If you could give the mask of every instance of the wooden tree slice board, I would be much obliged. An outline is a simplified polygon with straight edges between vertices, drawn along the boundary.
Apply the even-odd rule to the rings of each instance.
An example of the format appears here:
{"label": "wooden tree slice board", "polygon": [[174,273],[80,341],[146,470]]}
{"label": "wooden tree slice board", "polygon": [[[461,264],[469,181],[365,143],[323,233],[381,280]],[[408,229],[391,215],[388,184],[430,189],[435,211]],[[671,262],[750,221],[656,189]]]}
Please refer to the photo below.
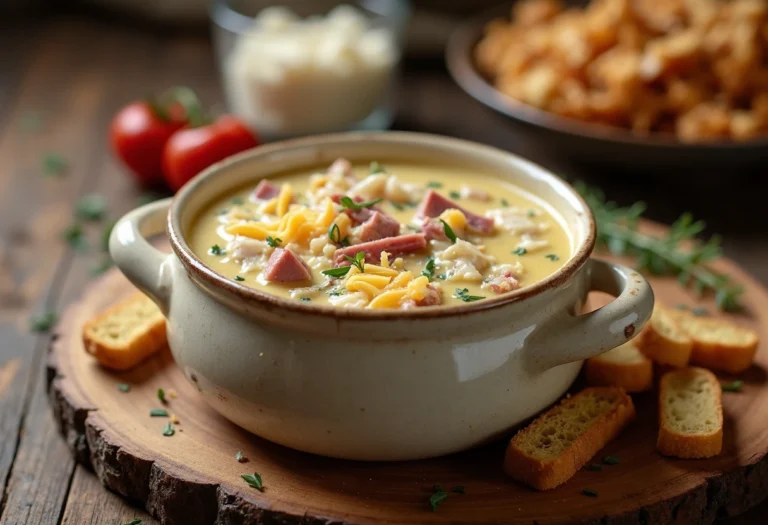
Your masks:
{"label": "wooden tree slice board", "polygon": [[[595,472],[583,470],[560,488],[537,493],[504,476],[501,467],[506,441],[440,459],[400,463],[360,463],[313,456],[276,445],[241,430],[211,410],[165,352],[130,372],[117,374],[100,368],[84,350],[79,333],[84,322],[134,289],[116,270],[93,283],[63,317],[52,349],[48,375],[50,396],[56,418],[79,461],[91,465],[105,486],[143,505],[166,524],[351,523],[355,524],[412,523],[596,524],[711,523],[717,518],[739,514],[768,496],[768,385],[768,292],[733,263],[722,259],[716,266],[744,284],[746,312],[732,318],[759,331],[762,342],[755,366],[740,377],[746,383],[742,393],[724,393],[725,434],[722,454],[708,460],[680,460],[661,457],[654,448],[657,430],[655,393],[634,396],[639,416],[630,428],[598,454],[620,456],[621,463]],[[667,304],[702,305],[714,311],[711,301],[699,301],[671,279],[652,279],[657,298]],[[163,437],[162,430],[168,419],[149,417],[149,409],[162,407],[155,393],[159,387],[179,393],[166,407],[181,420],[173,437]],[[450,494],[435,513],[428,506],[433,484],[465,486],[466,494]],[[240,475],[259,471],[265,486],[264,494],[248,487]],[[241,464],[234,459],[239,450],[250,460]],[[596,499],[582,494],[584,487],[598,492]],[[119,391],[118,382],[132,385],[128,393]]]}

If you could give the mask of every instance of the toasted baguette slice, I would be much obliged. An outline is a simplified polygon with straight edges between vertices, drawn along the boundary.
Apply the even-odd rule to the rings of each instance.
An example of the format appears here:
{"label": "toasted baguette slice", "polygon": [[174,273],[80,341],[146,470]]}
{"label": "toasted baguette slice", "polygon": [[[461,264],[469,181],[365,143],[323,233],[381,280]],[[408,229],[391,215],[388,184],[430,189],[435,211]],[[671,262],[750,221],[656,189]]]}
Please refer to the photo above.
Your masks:
{"label": "toasted baguette slice", "polygon": [[715,456],[721,452],[723,433],[723,419],[721,397],[721,386],[713,373],[703,368],[691,367],[669,372],[661,378],[659,390],[659,402],[660,424],[657,447],[662,454],[681,458],[703,458]]}
{"label": "toasted baguette slice", "polygon": [[651,319],[645,326],[638,337],[636,343],[641,352],[658,364],[679,367],[687,366],[692,352],[693,342],[689,336],[678,324],[670,311],[661,306],[657,305],[654,309]]}
{"label": "toasted baguette slice", "polygon": [[744,371],[751,366],[759,343],[758,336],[755,331],[739,326],[727,320],[695,316],[689,312],[677,311],[672,314],[679,325],[691,338],[693,342],[691,357],[691,363],[700,366],[736,374]]}
{"label": "toasted baguette slice", "polygon": [[640,352],[633,342],[629,342],[598,356],[587,360],[585,367],[585,375],[587,383],[592,386],[614,386],[623,388],[625,391],[635,393],[650,390],[653,386],[653,362]]}
{"label": "toasted baguette slice", "polygon": [[504,471],[517,480],[539,490],[551,489],[567,481],[607,443],[615,437],[635,416],[635,411],[631,398],[619,387],[590,387],[571,397],[567,397],[559,404],[543,414],[512,438],[507,450],[504,463]]}
{"label": "toasted baguette slice", "polygon": [[128,370],[166,346],[167,340],[164,317],[156,305],[145,294],[138,293],[111,307],[85,324],[82,331],[84,346],[87,352],[95,356],[99,363],[108,368],[115,370]]}

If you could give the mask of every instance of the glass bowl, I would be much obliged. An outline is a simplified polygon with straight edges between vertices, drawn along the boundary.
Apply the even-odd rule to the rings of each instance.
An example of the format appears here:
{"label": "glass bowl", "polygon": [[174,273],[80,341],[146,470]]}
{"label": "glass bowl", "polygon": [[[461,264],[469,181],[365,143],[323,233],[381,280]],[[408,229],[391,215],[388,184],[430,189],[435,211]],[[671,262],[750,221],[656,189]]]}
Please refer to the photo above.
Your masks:
{"label": "glass bowl", "polygon": [[211,9],[214,45],[228,110],[245,120],[266,140],[271,140],[327,132],[351,130],[380,130],[388,128],[393,118],[394,86],[398,76],[398,64],[403,50],[403,34],[410,10],[408,0],[362,0],[345,3],[331,0],[294,0],[276,6],[272,3],[250,0],[214,0]]}

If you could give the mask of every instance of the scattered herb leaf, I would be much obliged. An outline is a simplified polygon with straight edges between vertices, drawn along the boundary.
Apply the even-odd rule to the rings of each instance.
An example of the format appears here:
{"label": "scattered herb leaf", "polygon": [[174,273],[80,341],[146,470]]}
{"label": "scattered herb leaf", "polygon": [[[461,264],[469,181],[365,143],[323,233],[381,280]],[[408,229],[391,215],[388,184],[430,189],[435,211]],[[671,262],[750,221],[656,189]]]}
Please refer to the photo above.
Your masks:
{"label": "scattered herb leaf", "polygon": [[209,250],[209,253],[212,255],[220,256],[225,254],[227,252],[217,244],[213,244]]}
{"label": "scattered herb leaf", "polygon": [[602,465],[596,463],[592,463],[588,465],[585,468],[590,471],[598,471],[596,472],[602,471]]}
{"label": "scattered herb leaf", "polygon": [[620,458],[616,456],[607,456],[603,457],[602,462],[607,465],[618,465],[620,462]]}
{"label": "scattered herb leaf", "polygon": [[430,280],[432,280],[434,275],[435,267],[435,263],[434,258],[430,256],[427,260],[424,270],[422,270],[421,275],[426,277]]}
{"label": "scattered herb leaf", "polygon": [[355,211],[360,210],[364,208],[369,208],[377,204],[383,200],[383,198],[378,198],[370,201],[362,202],[356,202],[348,196],[344,196],[340,198],[340,203],[343,209],[349,209]]}
{"label": "scattered herb leaf", "polygon": [[433,512],[437,511],[440,504],[448,497],[448,493],[442,490],[439,485],[436,485],[433,487],[434,491],[429,500],[430,506]]}
{"label": "scattered herb leaf", "polygon": [[333,296],[339,296],[344,294],[345,293],[341,290],[337,288],[335,288],[326,293],[328,294],[326,295]]}
{"label": "scattered herb leaf", "polygon": [[71,248],[77,251],[83,251],[87,250],[88,246],[87,240],[84,234],[81,224],[75,223],[66,228],[62,233],[63,238]]}
{"label": "scattered herb leaf", "polygon": [[246,482],[250,487],[258,490],[262,493],[264,491],[263,482],[261,476],[257,473],[252,474],[254,475],[248,474],[241,475],[241,478],[246,481]]}
{"label": "scattered herb leaf", "polygon": [[442,222],[444,232],[447,238],[453,242],[451,243],[456,243],[457,237],[455,233],[448,223],[442,219],[438,219]]}
{"label": "scattered herb leaf", "polygon": [[43,174],[46,176],[62,176],[68,169],[68,163],[62,156],[54,153],[48,153],[43,157],[42,162]]}
{"label": "scattered herb leaf", "polygon": [[362,273],[364,272],[365,258],[365,252],[360,251],[355,254],[354,258],[349,256],[345,255],[345,258]]}
{"label": "scattered herb leaf", "polygon": [[169,414],[168,414],[167,410],[163,409],[151,409],[150,412],[150,417],[168,417]]}
{"label": "scattered herb leaf", "polygon": [[240,463],[244,463],[248,462],[248,458],[244,455],[242,451],[238,451],[235,455],[235,457],[236,461]]}
{"label": "scattered herb leaf", "polygon": [[48,310],[41,314],[34,316],[30,319],[29,326],[30,331],[37,333],[44,333],[49,331],[55,324],[58,318],[56,311]]}
{"label": "scattered herb leaf", "polygon": [[465,487],[463,486],[455,486],[451,488],[451,492],[461,494],[465,494]]}
{"label": "scattered herb leaf", "polygon": [[162,435],[166,437],[170,437],[174,435],[175,431],[172,422],[169,421],[165,426],[162,431]]}
{"label": "scattered herb leaf", "polygon": [[125,525],[138,525],[142,524],[142,519],[138,518],[134,518],[134,519],[126,523]]}
{"label": "scattered herb leaf", "polygon": [[428,181],[425,187],[438,189],[443,187],[443,183],[442,183],[438,181]]}
{"label": "scattered herb leaf", "polygon": [[501,202],[502,207],[509,207],[509,202],[507,199],[503,198],[502,198],[500,202]]}
{"label": "scattered herb leaf", "polygon": [[271,236],[266,236],[266,241],[269,246],[273,248],[275,248],[279,247],[282,242],[282,239],[278,237],[279,238],[274,238]]}
{"label": "scattered herb leaf", "polygon": [[527,216],[530,218],[532,218],[536,216],[536,211],[532,209],[529,209],[527,212]]}
{"label": "scattered herb leaf", "polygon": [[695,316],[701,317],[702,316],[708,316],[709,314],[708,310],[706,308],[700,307],[696,307],[691,310],[691,313]]}
{"label": "scattered herb leaf", "polygon": [[166,399],[165,392],[163,388],[158,388],[157,391],[157,397],[162,403],[166,403]]}
{"label": "scattered herb leaf", "polygon": [[599,245],[607,247],[610,252],[619,255],[625,253],[636,258],[638,270],[647,270],[654,274],[675,275],[682,286],[690,286],[698,292],[713,291],[718,309],[726,311],[737,311],[741,309],[740,298],[745,288],[733,282],[729,276],[710,269],[707,264],[721,255],[720,237],[714,235],[706,242],[697,241],[696,237],[705,229],[704,221],[694,221],[690,213],[685,213],[671,225],[665,237],[661,238],[653,237],[638,231],[637,225],[646,208],[644,203],[638,202],[629,207],[620,207],[614,202],[607,201],[602,192],[583,183],[577,183],[576,187],[592,210],[596,219]]}
{"label": "scattered herb leaf", "polygon": [[340,278],[345,276],[350,270],[352,266],[343,266],[345,267],[334,268],[322,271],[321,273],[330,277],[335,278]]}
{"label": "scattered herb leaf", "polygon": [[89,221],[100,221],[106,215],[107,207],[106,199],[101,194],[89,194],[83,196],[77,201],[75,209],[75,214],[78,218]]}
{"label": "scattered herb leaf", "polygon": [[393,207],[399,211],[403,211],[407,208],[402,204],[394,201],[390,201],[390,203]]}
{"label": "scattered herb leaf", "polygon": [[237,275],[233,277],[233,280],[240,282],[246,281],[245,280],[245,278],[239,275]]}
{"label": "scattered herb leaf", "polygon": [[230,203],[234,205],[243,205],[245,201],[244,200],[242,197],[235,197],[230,200]]}
{"label": "scattered herb leaf", "polygon": [[740,392],[744,385],[743,381],[739,380],[735,380],[729,383],[725,383],[721,384],[722,392]]}
{"label": "scattered herb leaf", "polygon": [[302,297],[301,296],[300,301],[305,302],[311,302],[311,298],[309,297]]}
{"label": "scattered herb leaf", "polygon": [[331,241],[340,245],[342,242],[340,231],[338,224],[334,223],[329,227],[328,236]]}
{"label": "scattered herb leaf", "polygon": [[551,261],[558,261],[560,257],[555,254],[548,254],[544,256]]}
{"label": "scattered herb leaf", "polygon": [[376,161],[372,161],[369,166],[369,174],[386,173],[386,169],[378,162]]}
{"label": "scattered herb leaf", "polygon": [[466,288],[462,289],[456,288],[454,297],[459,299],[465,302],[472,302],[486,298],[483,296],[477,296],[469,295],[469,290]]}
{"label": "scattered herb leaf", "polygon": [[125,383],[118,383],[117,386],[118,390],[124,393],[126,393],[130,391],[131,387],[129,384]]}
{"label": "scattered herb leaf", "polygon": [[512,253],[519,256],[526,255],[527,253],[527,249],[524,247],[519,247],[512,251]]}
{"label": "scattered herb leaf", "polygon": [[454,190],[449,192],[449,196],[453,199],[460,199],[461,197],[461,196],[459,192]]}
{"label": "scattered herb leaf", "polygon": [[582,494],[589,497],[597,497],[598,495],[599,494],[595,491],[591,489],[586,489],[586,488],[582,490]]}

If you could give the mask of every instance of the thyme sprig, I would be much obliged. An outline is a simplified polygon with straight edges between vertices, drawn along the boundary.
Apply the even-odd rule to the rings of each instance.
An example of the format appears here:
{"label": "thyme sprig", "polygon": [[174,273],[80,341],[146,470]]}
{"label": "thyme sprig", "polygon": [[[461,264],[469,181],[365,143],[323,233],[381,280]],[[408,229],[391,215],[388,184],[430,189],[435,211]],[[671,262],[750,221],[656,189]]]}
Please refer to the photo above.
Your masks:
{"label": "thyme sprig", "polygon": [[721,256],[720,236],[714,235],[704,242],[696,238],[705,228],[704,221],[694,221],[691,213],[684,213],[670,227],[666,236],[661,238],[648,235],[637,230],[638,223],[646,209],[645,203],[639,201],[628,207],[620,207],[614,202],[606,200],[602,191],[578,181],[575,186],[592,210],[597,224],[597,244],[617,256],[627,255],[637,259],[637,270],[646,270],[654,275],[674,275],[682,286],[691,286],[697,293],[714,292],[718,309],[726,311],[737,311],[741,309],[740,297],[744,290],[743,286],[732,282],[729,276],[713,270],[706,265]]}

